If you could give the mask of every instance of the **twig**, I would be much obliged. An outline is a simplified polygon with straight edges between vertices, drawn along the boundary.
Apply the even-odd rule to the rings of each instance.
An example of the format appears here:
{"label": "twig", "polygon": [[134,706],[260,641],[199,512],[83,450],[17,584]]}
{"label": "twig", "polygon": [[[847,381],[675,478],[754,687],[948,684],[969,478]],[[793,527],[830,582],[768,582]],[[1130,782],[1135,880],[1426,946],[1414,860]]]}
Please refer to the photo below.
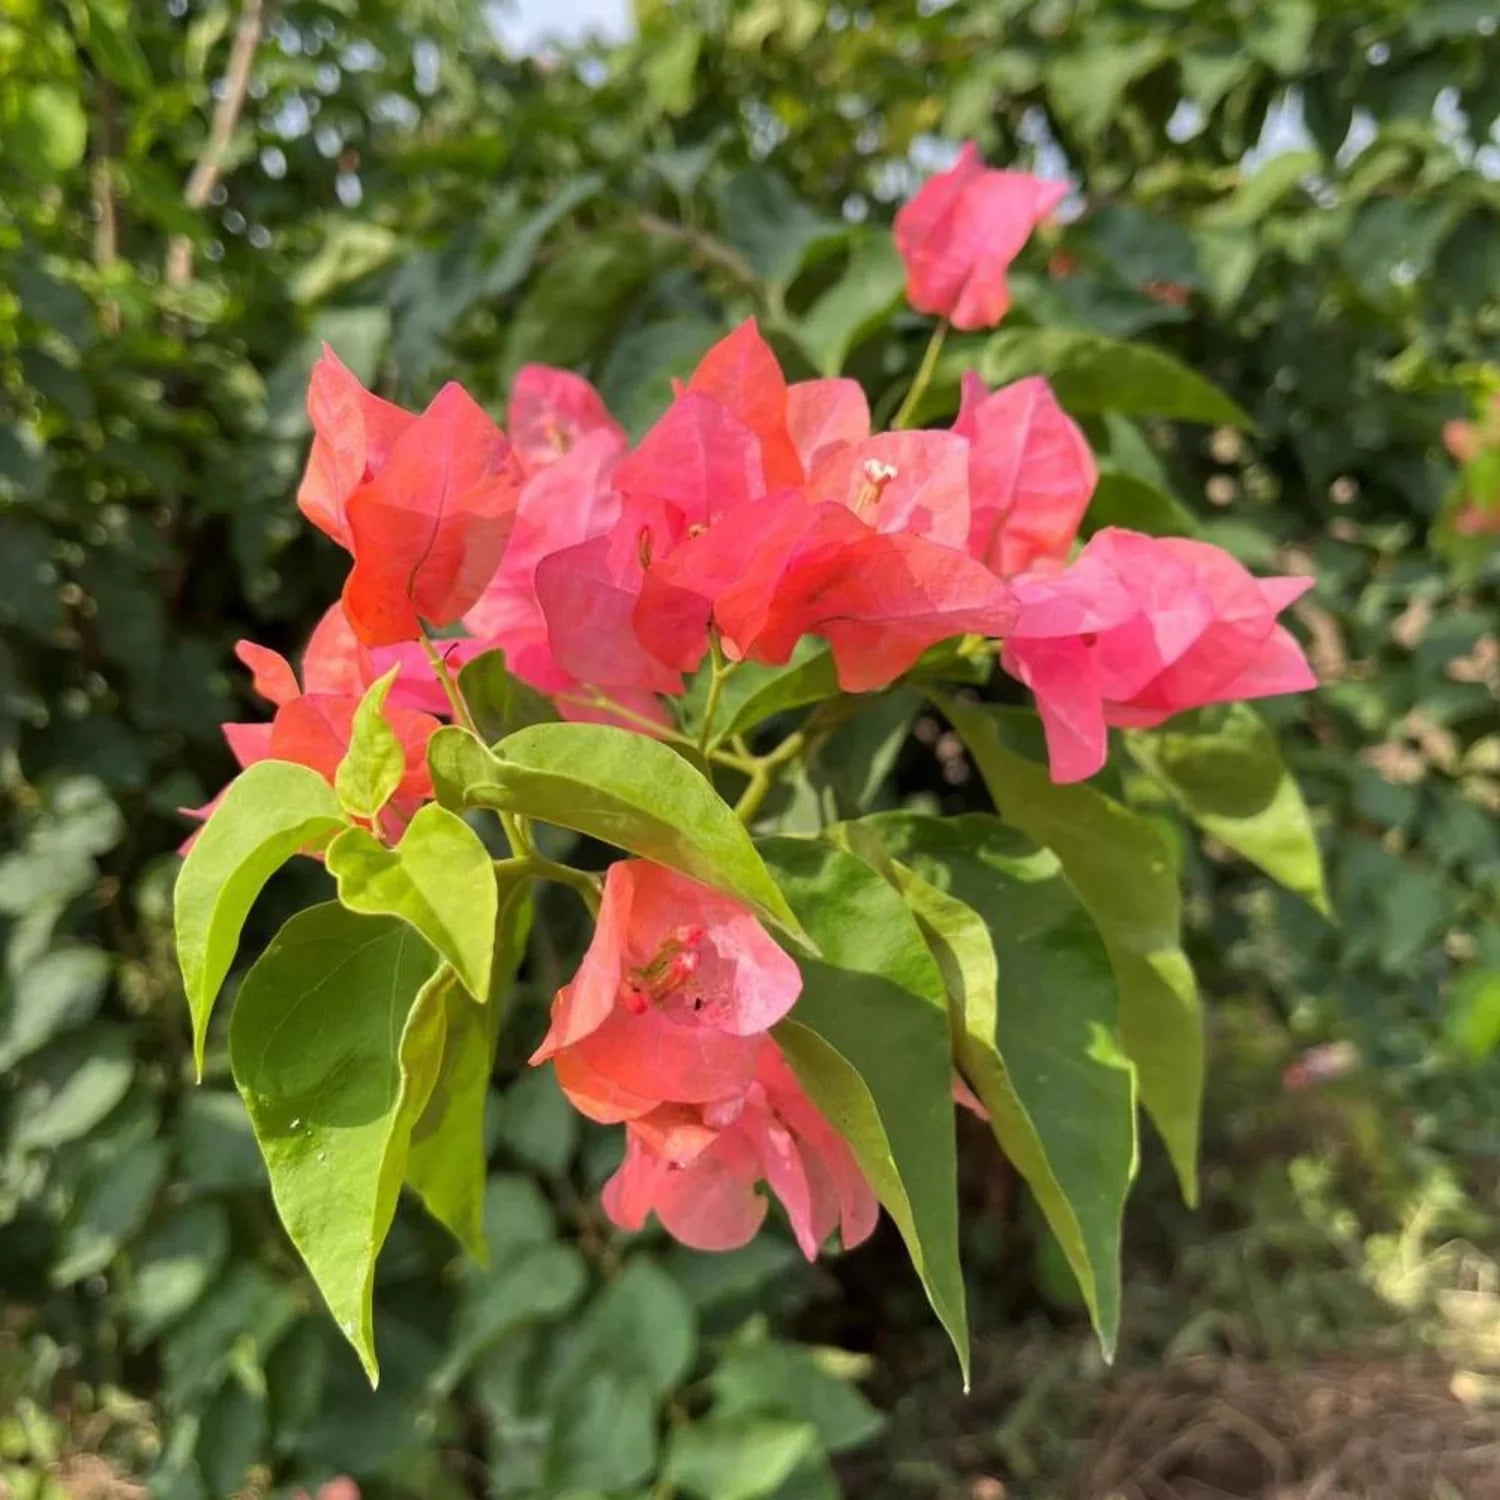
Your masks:
{"label": "twig", "polygon": [[[192,209],[202,209],[208,202],[222,172],[225,159],[249,91],[253,63],[265,23],[269,0],[245,0],[233,41],[225,82],[225,89],[214,110],[207,141],[189,177],[184,193],[185,202]],[[169,241],[164,275],[168,286],[181,287],[192,278],[192,239],[179,233]]]}
{"label": "twig", "polygon": [[637,224],[648,233],[683,244],[707,261],[717,265],[754,290],[761,291],[760,278],[749,264],[736,251],[719,239],[702,231],[681,226],[647,211],[637,214]]}

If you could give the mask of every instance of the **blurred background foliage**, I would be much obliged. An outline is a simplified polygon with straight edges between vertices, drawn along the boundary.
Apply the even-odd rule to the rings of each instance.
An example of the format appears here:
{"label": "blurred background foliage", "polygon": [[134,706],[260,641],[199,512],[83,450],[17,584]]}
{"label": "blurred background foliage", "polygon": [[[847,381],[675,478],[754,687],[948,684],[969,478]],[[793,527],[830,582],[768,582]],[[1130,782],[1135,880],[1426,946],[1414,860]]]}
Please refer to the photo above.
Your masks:
{"label": "blurred background foliage", "polygon": [[[823,0],[638,0],[635,37],[508,56],[470,0],[12,0],[0,20],[0,1288],[0,1487],[17,1496],[286,1494],[351,1474],[366,1496],[830,1496],[1101,1495],[1132,1480],[1130,1441],[1163,1409],[1187,1423],[1267,1364],[1426,1350],[1472,1411],[1495,1395],[1500,1346],[1494,1207],[1500,1160],[1500,671],[1493,550],[1454,571],[1428,540],[1456,472],[1439,435],[1493,379],[1500,348],[1500,46],[1489,0],[997,0],[832,6]],[[227,774],[218,722],[245,714],[235,638],[295,648],[338,583],[339,561],[291,505],[306,442],[303,381],[322,339],[389,395],[417,404],[452,376],[499,409],[512,371],[528,359],[583,368],[637,433],[703,348],[753,312],[796,374],[847,369],[888,412],[923,347],[887,236],[892,208],[966,136],[994,160],[1069,174],[1079,191],[1015,276],[1016,307],[999,335],[953,340],[928,415],[945,421],[964,361],[996,380],[1046,368],[1102,455],[1097,520],[1194,527],[1256,566],[1317,572],[1299,619],[1327,688],[1271,709],[1324,833],[1336,925],[1242,868],[1182,850],[1213,1041],[1204,1208],[1177,1206],[1153,1142],[1127,1232],[1127,1338],[1119,1372],[1098,1369],[1058,1257],[994,1157],[972,1142],[968,1252],[980,1316],[975,1395],[965,1402],[889,1245],[810,1271],[776,1234],[724,1259],[611,1239],[591,1203],[609,1154],[519,1062],[577,942],[566,908],[543,914],[492,1101],[491,1270],[464,1265],[433,1224],[404,1209],[380,1271],[385,1384],[372,1396],[282,1241],[222,1052],[194,1090],[167,915],[180,816]],[[967,769],[939,724],[922,719],[895,765],[905,792],[964,805]],[[1230,1494],[1297,1475],[1306,1455],[1264,1413]],[[1180,1389],[1131,1384],[1167,1354],[1219,1361]],[[1236,431],[1232,407],[1142,346],[1204,374],[1254,422]]]}

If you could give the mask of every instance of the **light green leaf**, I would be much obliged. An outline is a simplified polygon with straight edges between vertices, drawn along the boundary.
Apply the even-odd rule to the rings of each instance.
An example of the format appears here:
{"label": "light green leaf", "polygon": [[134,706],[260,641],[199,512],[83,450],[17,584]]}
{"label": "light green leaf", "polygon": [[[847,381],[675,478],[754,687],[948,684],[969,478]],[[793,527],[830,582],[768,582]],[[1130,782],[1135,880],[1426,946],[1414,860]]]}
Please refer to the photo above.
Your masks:
{"label": "light green leaf", "polygon": [[11,136],[7,144],[16,148],[16,160],[35,162],[54,173],[65,173],[83,161],[88,139],[88,119],[78,94],[71,88],[61,84],[39,82],[15,92],[14,113],[8,112]]}
{"label": "light green leaf", "polygon": [[1331,915],[1320,851],[1307,806],[1268,726],[1247,704],[1236,704],[1222,710],[1206,710],[1191,716],[1179,716],[1158,730],[1129,732],[1124,739],[1133,758],[1152,778],[1161,784],[1206,833],[1228,845],[1326,916]]}
{"label": "light green leaf", "polygon": [[379,1379],[373,1336],[372,1291],[375,1259],[392,1223],[414,1124],[431,1095],[440,1068],[445,992],[454,981],[423,940],[395,918],[359,916],[331,902],[293,916],[240,986],[230,1031],[230,1061],[269,1170],[276,1209],[343,1332],[355,1348],[373,1385]]}
{"label": "light green leaf", "polygon": [[667,1484],[704,1500],[755,1500],[772,1495],[817,1445],[817,1429],[808,1423],[766,1418],[712,1419],[675,1429],[666,1458],[663,1477]]}
{"label": "light green leaf", "polygon": [[871,230],[862,233],[853,246],[844,274],[814,303],[795,331],[795,338],[823,376],[837,376],[850,352],[865,336],[881,325],[891,310],[902,301],[906,272],[888,230]]}
{"label": "light green leaf", "polygon": [[1062,117],[1089,141],[1099,136],[1117,119],[1121,103],[1130,85],[1160,64],[1167,54],[1165,42],[1158,36],[1142,35],[1128,39],[1117,35],[1091,35],[1087,44],[1055,52],[1046,68],[1045,79],[1051,102]]}
{"label": "light green leaf", "polygon": [[1500,1045],[1500,969],[1475,967],[1462,972],[1453,983],[1443,1027],[1445,1039],[1471,1063],[1477,1065],[1486,1061]]}
{"label": "light green leaf", "polygon": [[1105,942],[1119,987],[1120,1031],[1126,1053],[1137,1069],[1141,1102],[1163,1136],[1188,1203],[1195,1203],[1204,1060],[1201,1008],[1194,974],[1181,945],[1181,902],[1177,878],[1163,833],[1154,824],[1083,783],[1057,786],[1044,767],[1008,746],[1005,732],[1016,716],[993,706],[962,704],[945,698],[940,705],[964,740],[1003,819],[1058,856],[1065,877],[1089,911]]}
{"label": "light green leaf", "polygon": [[999,1143],[1027,1181],[1078,1281],[1107,1357],[1112,1357],[1119,1321],[1121,1219],[1137,1159],[1134,1073],[1119,1046],[1116,986],[1107,951],[1092,920],[1065,881],[1053,853],[1034,851],[987,814],[945,820],[892,813],[861,821],[899,861],[896,877],[942,968],[954,1014],[956,1047],[961,1070],[988,1110]]}
{"label": "light green leaf", "polygon": [[405,773],[405,758],[402,746],[395,732],[384,716],[384,705],[399,670],[399,666],[392,668],[367,689],[354,714],[349,746],[336,771],[334,784],[340,803],[350,815],[367,819],[375,818],[397,789]]}
{"label": "light green leaf", "polygon": [[605,725],[559,723],[532,726],[514,733],[490,751],[466,731],[450,726],[439,730],[430,741],[428,755],[439,802],[451,808],[490,807],[535,818],[591,836],[678,871],[746,902],[767,920],[799,939],[806,937],[741,824],[709,781],[671,748],[646,736]]}
{"label": "light green leaf", "polygon": [[1130,343],[1080,329],[1017,329],[998,332],[988,340],[980,360],[980,372],[991,385],[1005,384],[1028,375],[1042,373],[1050,379],[1062,404],[1075,413],[1121,412],[1251,428],[1252,420],[1236,403],[1171,356],[1150,345]]}
{"label": "light green leaf", "polygon": [[333,787],[308,767],[275,761],[253,764],[232,782],[192,846],[178,875],[174,892],[176,948],[192,1019],[195,1062],[201,1079],[206,1031],[213,1003],[232,962],[245,919],[265,883],[279,867],[300,850],[316,847],[345,825]]}
{"label": "light green leaf", "polygon": [[326,856],[328,871],[338,881],[339,899],[350,910],[367,915],[398,917],[412,927],[450,964],[471,995],[482,1003],[489,995],[498,902],[496,875],[491,857],[475,832],[457,814],[431,803],[416,812],[396,847],[388,848],[363,828],[347,828],[332,841]]}
{"label": "light green leaf", "polygon": [[818,959],[797,955],[805,986],[791,1017],[776,1028],[776,1038],[808,1093],[845,1139],[902,1235],[933,1308],[953,1341],[967,1383],[969,1354],[967,1316],[958,1250],[951,1044],[944,981],[909,910],[896,892],[863,861],[839,849],[799,839],[777,838],[761,846],[791,904],[822,950]]}
{"label": "light green leaf", "polygon": [[524,954],[532,917],[531,881],[513,878],[503,884],[494,931],[494,960],[487,1003],[478,1006],[456,985],[449,986],[444,997],[445,1023],[441,1066],[432,1095],[413,1128],[406,1168],[407,1183],[419,1194],[429,1212],[453,1234],[476,1261],[488,1265],[489,1251],[484,1229],[485,1174],[484,1117],[497,1039],[506,1013],[509,992]]}
{"label": "light green leaf", "polygon": [[657,1411],[651,1392],[638,1380],[625,1379],[608,1369],[585,1370],[549,1403],[551,1423],[545,1460],[545,1494],[582,1500],[625,1492],[649,1480],[657,1464]]}
{"label": "light green leaf", "polygon": [[479,736],[488,744],[517,730],[534,724],[555,721],[560,717],[548,698],[509,672],[503,650],[486,651],[464,665],[457,676],[459,690],[473,717]]}

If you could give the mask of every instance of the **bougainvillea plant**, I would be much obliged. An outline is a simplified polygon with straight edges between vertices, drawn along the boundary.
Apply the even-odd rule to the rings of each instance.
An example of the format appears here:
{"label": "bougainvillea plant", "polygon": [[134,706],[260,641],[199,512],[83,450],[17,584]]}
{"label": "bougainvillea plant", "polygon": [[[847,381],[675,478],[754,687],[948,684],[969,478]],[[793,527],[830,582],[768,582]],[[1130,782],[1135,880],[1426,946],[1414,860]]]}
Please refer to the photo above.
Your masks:
{"label": "bougainvillea plant", "polygon": [[[625,1232],[654,1220],[689,1247],[728,1250],[754,1237],[775,1203],[809,1259],[834,1240],[849,1251],[889,1213],[965,1368],[968,1334],[957,1234],[954,1102],[981,1114],[1033,1194],[1079,1283],[1106,1350],[1118,1327],[1120,1218],[1137,1157],[1137,1105],[1153,1120],[1191,1199],[1203,1078],[1199,998],[1181,948],[1174,848],[1161,820],[1096,785],[1117,734],[1138,780],[1315,902],[1322,883],[1306,810],[1248,700],[1312,687],[1304,655],[1278,618],[1311,580],[1256,577],[1209,543],[1105,526],[1077,545],[1098,472],[1084,436],[1041,376],[990,390],[971,373],[949,430],[912,428],[947,330],[992,327],[1008,309],[1007,268],[1062,190],[1022,174],[988,171],[970,150],[903,208],[894,227],[913,307],[940,320],[891,430],[875,432],[863,389],[842,377],[790,383],[753,320],[713,346],[634,447],[586,379],[539,365],[519,371],[504,430],[454,384],[418,415],[373,396],[327,351],[307,395],[315,436],[298,499],[305,516],[352,556],[346,585],[294,666],[248,641],[238,652],[274,717],[224,728],[242,772],[199,816],[176,888],[176,934],[200,1067],[210,1015],[260,888],[290,858],[322,860],[338,898],[294,916],[241,980],[228,1048],[287,1231],[373,1379],[372,1271],[403,1183],[474,1253],[482,1255],[483,1107],[506,996],[528,937],[537,881],[568,886],[593,918],[592,938],[533,1056],[580,1112],[623,1136],[602,1209]],[[833,745],[877,705],[923,700],[959,735],[995,807],[947,819],[912,809],[795,819]]]}

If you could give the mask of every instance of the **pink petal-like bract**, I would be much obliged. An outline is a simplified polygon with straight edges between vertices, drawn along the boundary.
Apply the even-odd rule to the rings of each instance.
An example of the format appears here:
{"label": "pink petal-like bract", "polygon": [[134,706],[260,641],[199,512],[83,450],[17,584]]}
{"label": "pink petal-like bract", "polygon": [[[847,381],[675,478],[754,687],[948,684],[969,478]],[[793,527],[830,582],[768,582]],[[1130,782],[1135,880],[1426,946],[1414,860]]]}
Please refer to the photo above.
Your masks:
{"label": "pink petal-like bract", "polygon": [[496,571],[510,530],[523,474],[507,439],[459,385],[444,386],[418,421],[400,436],[380,473],[350,498],[346,511],[355,565],[344,587],[343,606],[356,635],[366,647],[418,639],[424,622],[439,626],[455,622],[478,601]]}
{"label": "pink petal-like bract", "polygon": [[967,143],[953,168],[928,180],[895,217],[895,244],[907,268],[907,296],[913,308],[948,319],[958,329],[974,330],[996,325],[1010,306],[1006,272],[1036,227],[1066,196],[1068,185],[1019,173],[985,169],[973,144]]}
{"label": "pink petal-like bract", "polygon": [[1107,527],[1094,536],[1074,564],[1055,574],[1024,575],[1013,581],[1020,610],[1001,657],[1005,669],[1032,689],[1045,728],[1052,777],[1059,782],[1077,781],[1097,773],[1107,757],[1107,727],[1152,728],[1185,709],[1308,689],[1316,683],[1300,647],[1275,618],[1312,583],[1302,578],[1256,579],[1222,549],[1190,539],[1154,537]]}
{"label": "pink petal-like bract", "polygon": [[741,422],[757,438],[763,463],[762,492],[799,484],[804,477],[802,464],[788,428],[788,388],[776,356],[761,336],[755,319],[748,319],[706,353],[689,380],[687,390],[709,396]]}
{"label": "pink petal-like bract", "polygon": [[1040,376],[1029,377],[987,394],[981,381],[971,372],[963,378],[963,402],[954,430],[969,439],[970,527],[967,550],[1003,577],[1066,560],[1097,481],[1097,466],[1082,431],[1061,409],[1049,384]]}
{"label": "pink petal-like bract", "polygon": [[314,439],[298,494],[298,505],[305,516],[341,546],[351,547],[344,508],[356,489],[383,468],[397,439],[416,419],[415,415],[369,393],[326,344],[311,374],[306,407],[314,430]]}
{"label": "pink petal-like bract", "polygon": [[512,383],[507,415],[509,437],[528,472],[534,472],[555,463],[593,433],[606,433],[621,444],[625,435],[590,382],[574,372],[545,365],[529,364],[520,367]]}

